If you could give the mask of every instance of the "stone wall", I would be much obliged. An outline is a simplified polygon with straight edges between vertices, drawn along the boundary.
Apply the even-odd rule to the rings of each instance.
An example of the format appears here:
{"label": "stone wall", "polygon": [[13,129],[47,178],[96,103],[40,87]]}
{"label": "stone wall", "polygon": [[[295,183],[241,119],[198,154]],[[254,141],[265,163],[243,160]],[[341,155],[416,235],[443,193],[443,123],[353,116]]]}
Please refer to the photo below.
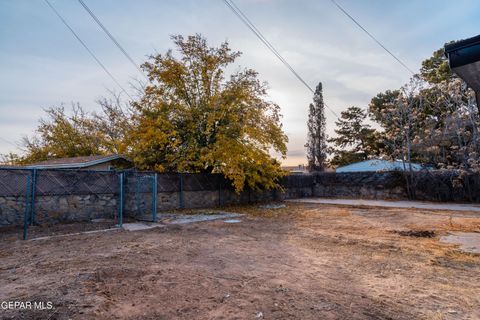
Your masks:
{"label": "stone wall", "polygon": [[[40,224],[51,224],[60,222],[75,221],[89,221],[93,219],[111,219],[116,216],[118,209],[118,202],[117,195],[113,194],[104,194],[94,195],[63,195],[39,196],[35,198],[35,221]],[[23,225],[25,212],[25,197],[17,197],[10,196],[6,197],[0,197],[0,226],[13,225]]]}
{"label": "stone wall", "polygon": [[376,199],[389,200],[403,200],[408,199],[408,195],[406,189],[404,176],[400,173],[394,172],[375,173],[369,172],[364,173],[324,173],[316,174],[313,186],[313,196],[317,197],[336,198]]}
{"label": "stone wall", "polygon": [[67,195],[45,196],[37,197],[35,202],[36,222],[40,224],[74,221],[89,221],[95,219],[114,219],[118,211],[118,198],[116,194],[94,194],[90,195]]}
{"label": "stone wall", "polygon": [[438,170],[436,171],[415,172],[412,177],[408,173],[398,172],[381,172],[375,173],[371,172],[355,173],[321,173],[314,175],[313,188],[313,195],[317,197],[346,198],[369,199],[396,200],[413,200],[447,202],[467,202],[480,203],[480,175],[472,173],[466,174],[456,171],[448,171]]}
{"label": "stone wall", "polygon": [[25,211],[25,197],[19,196],[4,196],[0,198],[0,226],[17,225],[23,224],[23,222]]}
{"label": "stone wall", "polygon": [[[289,176],[282,180],[283,189],[258,192],[247,190],[238,195],[230,186],[223,184],[222,188],[214,189],[218,184],[203,184],[202,180],[198,180],[195,187],[215,190],[193,190],[183,191],[183,208],[204,208],[225,205],[243,204],[306,197],[319,197],[400,200],[411,199],[434,201],[480,202],[480,177],[476,175],[463,176],[462,185],[453,182],[460,177],[458,172],[443,172],[417,173],[408,193],[405,174],[399,172],[377,173],[322,173],[313,175]],[[117,216],[119,197],[118,193],[85,193],[92,186],[84,185],[85,190],[79,190],[84,194],[64,194],[48,195],[41,193],[35,196],[36,222],[43,224],[70,221],[85,221],[102,218],[113,219]],[[20,184],[17,189],[10,190],[10,194],[0,196],[0,226],[23,224],[25,209],[25,195],[13,196],[12,193],[25,194]],[[147,219],[152,213],[152,194],[148,192],[138,194],[131,191],[125,194],[124,213],[125,217],[143,218]],[[161,179],[158,184],[157,207],[158,212],[174,210],[181,207],[181,192],[175,189],[177,184],[175,180]],[[106,174],[108,185],[116,181],[116,172]],[[67,182],[63,182],[74,191],[78,191]],[[63,191],[62,187],[53,190]],[[10,182],[9,178],[5,176],[5,180]]]}

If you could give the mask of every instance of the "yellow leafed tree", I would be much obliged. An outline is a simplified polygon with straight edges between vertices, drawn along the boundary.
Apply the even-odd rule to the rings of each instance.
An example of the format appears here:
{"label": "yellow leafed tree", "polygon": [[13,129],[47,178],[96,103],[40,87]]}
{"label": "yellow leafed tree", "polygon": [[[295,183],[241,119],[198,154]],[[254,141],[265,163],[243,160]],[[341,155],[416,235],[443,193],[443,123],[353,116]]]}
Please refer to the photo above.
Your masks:
{"label": "yellow leafed tree", "polygon": [[279,106],[266,99],[267,84],[259,80],[257,72],[250,69],[245,69],[234,72],[227,76],[226,69],[240,56],[240,52],[233,52],[226,41],[218,47],[208,47],[206,40],[200,35],[186,37],[178,36],[171,37],[178,51],[178,57],[171,51],[153,56],[142,66],[149,76],[150,84],[144,89],[143,96],[133,105],[137,110],[135,121],[136,125],[130,135],[128,144],[132,147],[133,159],[139,168],[167,171],[221,173],[232,182],[238,193],[247,185],[253,189],[270,189],[276,187],[278,180],[283,174],[278,161],[269,154],[274,151],[285,158],[287,137],[282,130],[280,110]]}

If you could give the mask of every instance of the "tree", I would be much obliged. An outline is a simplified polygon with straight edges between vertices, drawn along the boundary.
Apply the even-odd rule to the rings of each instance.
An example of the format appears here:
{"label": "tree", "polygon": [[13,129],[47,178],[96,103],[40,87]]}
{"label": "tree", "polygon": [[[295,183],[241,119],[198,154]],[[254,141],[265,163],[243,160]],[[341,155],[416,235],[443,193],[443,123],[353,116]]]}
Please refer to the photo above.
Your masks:
{"label": "tree", "polygon": [[132,127],[132,119],[133,111],[129,106],[122,103],[120,96],[113,94],[111,98],[102,98],[97,102],[102,110],[98,113],[88,113],[78,104],[73,104],[70,112],[67,112],[64,106],[56,107],[51,107],[45,110],[46,116],[40,119],[39,124],[32,137],[24,137],[22,143],[23,155],[11,154],[3,156],[5,162],[13,164],[26,164],[56,158],[96,155],[112,153],[128,153],[129,149],[125,137]]}
{"label": "tree", "polygon": [[334,166],[341,166],[360,161],[366,160],[374,155],[378,156],[379,152],[379,146],[376,141],[375,130],[369,127],[369,125],[364,123],[367,116],[367,112],[358,107],[353,106],[342,112],[340,118],[335,123],[337,128],[335,129],[336,137],[328,140],[328,142],[333,144],[333,148],[329,151],[333,154],[333,158],[328,162]]}
{"label": "tree", "polygon": [[11,166],[15,165],[20,163],[21,159],[21,157],[19,154],[11,152],[10,152],[6,154],[0,154],[0,165]]}
{"label": "tree", "polygon": [[[473,91],[458,77],[451,72],[443,48],[434,52],[432,56],[422,62],[420,74],[413,77],[410,82],[399,90],[389,91],[379,94],[373,98],[369,106],[369,111],[372,119],[381,125],[385,143],[390,147],[385,150],[387,156],[396,159],[402,159],[408,171],[410,161],[418,162],[434,166],[440,169],[455,170],[461,173],[453,180],[454,184],[469,183],[464,178],[467,174],[480,172],[480,121],[477,110]],[[415,179],[410,169],[408,183],[412,195],[415,193]]]}
{"label": "tree", "polygon": [[72,114],[66,114],[64,106],[56,107],[52,107],[45,110],[47,117],[40,119],[40,123],[36,130],[35,134],[32,138],[26,137],[23,140],[23,145],[25,149],[25,155],[21,161],[27,163],[45,160],[52,158],[83,156],[103,154],[104,152],[101,148],[101,141],[100,136],[95,133],[93,121],[85,111],[78,104],[72,106]]}
{"label": "tree", "polygon": [[[422,66],[420,70],[420,74],[422,79],[432,84],[436,84],[456,78],[458,78],[450,69],[447,58],[445,55],[445,51],[443,47],[434,52],[431,57],[427,59],[422,62]],[[453,43],[454,41],[444,44],[447,45]]]}
{"label": "tree", "polygon": [[166,171],[221,173],[232,182],[238,193],[247,185],[253,189],[277,187],[277,181],[284,174],[278,161],[270,156],[269,151],[275,151],[285,158],[287,137],[282,130],[280,110],[279,106],[266,100],[267,84],[259,81],[257,72],[251,69],[233,72],[227,80],[225,74],[227,67],[234,63],[241,53],[231,51],[227,42],[222,43],[218,48],[207,46],[206,40],[199,34],[185,38],[179,35],[171,37],[179,53],[178,59],[171,51],[153,56],[142,67],[147,73],[151,83],[145,87],[142,98],[133,104],[138,113],[134,118],[136,125],[128,137],[132,150],[133,160],[139,168]]}
{"label": "tree", "polygon": [[128,103],[123,102],[121,96],[112,92],[109,98],[104,97],[98,100],[97,103],[101,109],[101,113],[93,113],[92,119],[94,130],[101,138],[101,143],[102,149],[109,153],[126,154],[130,152],[131,148],[126,138],[133,129],[134,125],[133,121],[136,110]]}
{"label": "tree", "polygon": [[322,83],[320,82],[317,86],[314,94],[313,101],[309,106],[309,113],[307,125],[308,129],[308,139],[305,145],[307,149],[307,153],[308,167],[309,171],[321,171],[325,170],[326,164],[327,152],[326,135],[325,131],[326,127],[326,121],[324,111],[324,107]]}

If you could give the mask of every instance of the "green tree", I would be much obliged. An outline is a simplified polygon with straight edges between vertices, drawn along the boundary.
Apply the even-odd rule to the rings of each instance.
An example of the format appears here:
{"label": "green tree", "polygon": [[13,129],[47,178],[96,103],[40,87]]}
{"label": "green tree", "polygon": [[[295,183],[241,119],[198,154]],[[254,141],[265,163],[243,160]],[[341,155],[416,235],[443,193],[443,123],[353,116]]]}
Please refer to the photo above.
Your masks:
{"label": "green tree", "polygon": [[313,102],[309,106],[309,113],[307,125],[308,129],[308,139],[305,145],[307,149],[307,153],[308,167],[309,171],[324,171],[326,166],[327,152],[327,139],[325,131],[326,127],[326,122],[324,109],[325,107],[323,99],[323,92],[322,83],[320,82],[317,86],[314,93]]}
{"label": "green tree", "polygon": [[56,107],[51,107],[45,110],[46,115],[39,120],[39,124],[32,136],[23,138],[22,143],[23,154],[19,155],[11,153],[3,156],[5,162],[19,164],[26,164],[56,158],[96,155],[115,153],[127,153],[129,149],[125,136],[132,129],[132,118],[133,112],[129,106],[122,105],[120,97],[113,93],[112,98],[101,98],[98,103],[102,112],[96,113],[88,113],[79,104],[73,104],[69,113],[64,106]]}
{"label": "green tree", "polygon": [[[426,59],[422,62],[422,66],[420,70],[420,74],[422,79],[432,84],[437,84],[443,81],[447,81],[458,77],[451,72],[448,61],[447,57],[445,55],[445,51],[443,47],[434,52],[430,58]],[[445,45],[450,44],[455,41],[450,42]]]}
{"label": "green tree", "polygon": [[259,81],[257,71],[246,69],[234,72],[227,78],[225,74],[227,68],[240,56],[240,52],[232,52],[227,42],[222,43],[219,47],[208,47],[206,40],[198,34],[190,37],[174,36],[172,38],[180,57],[175,57],[171,50],[166,53],[153,56],[143,66],[152,83],[145,88],[142,98],[133,104],[138,113],[134,118],[136,125],[129,137],[133,158],[139,168],[167,171],[221,173],[232,182],[238,193],[247,185],[253,189],[277,187],[277,181],[283,174],[279,162],[270,156],[269,151],[275,151],[285,158],[287,137],[282,131],[280,107],[266,99],[267,84]]}
{"label": "green tree", "polygon": [[342,112],[340,118],[335,122],[336,126],[335,132],[337,137],[327,140],[334,145],[330,152],[333,154],[333,158],[330,160],[330,164],[334,166],[340,166],[368,159],[372,156],[378,155],[379,146],[376,140],[375,130],[365,123],[367,112],[358,107],[353,106]]}
{"label": "green tree", "polygon": [[431,57],[423,61],[420,74],[413,77],[410,82],[399,90],[389,90],[372,98],[369,108],[369,113],[372,119],[381,125],[383,140],[388,148],[384,149],[386,155],[392,158],[397,158],[419,162],[442,168],[466,170],[478,170],[480,161],[479,155],[480,151],[479,119],[475,101],[475,95],[458,76],[454,75],[449,68],[447,59],[444,55],[444,49],[442,48],[433,53]]}
{"label": "green tree", "polygon": [[94,123],[87,113],[77,104],[72,106],[72,114],[67,114],[64,107],[52,107],[45,110],[47,116],[41,119],[33,137],[26,137],[22,140],[25,153],[21,160],[22,163],[28,163],[55,158],[83,156],[103,154],[101,138],[94,130]]}

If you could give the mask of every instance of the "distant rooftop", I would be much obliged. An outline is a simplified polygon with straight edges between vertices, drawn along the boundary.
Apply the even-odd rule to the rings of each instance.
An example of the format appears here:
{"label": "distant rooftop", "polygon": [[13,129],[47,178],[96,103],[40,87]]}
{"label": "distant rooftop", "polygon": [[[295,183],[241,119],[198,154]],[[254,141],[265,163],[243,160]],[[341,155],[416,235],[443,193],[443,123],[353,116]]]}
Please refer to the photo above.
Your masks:
{"label": "distant rooftop", "polygon": [[64,158],[60,158],[43,161],[29,164],[24,167],[31,168],[45,169],[50,168],[61,168],[65,169],[78,168],[83,168],[119,159],[127,159],[121,155],[115,154],[111,154],[109,155],[102,155],[84,156]]}
{"label": "distant rooftop", "polygon": [[[354,163],[336,168],[336,173],[349,172],[374,172],[397,171],[404,171],[404,163],[400,160],[392,161],[380,159],[373,159],[360,162]],[[430,168],[418,163],[411,163],[413,171],[418,171]],[[409,170],[409,164],[405,163],[406,170]]]}

